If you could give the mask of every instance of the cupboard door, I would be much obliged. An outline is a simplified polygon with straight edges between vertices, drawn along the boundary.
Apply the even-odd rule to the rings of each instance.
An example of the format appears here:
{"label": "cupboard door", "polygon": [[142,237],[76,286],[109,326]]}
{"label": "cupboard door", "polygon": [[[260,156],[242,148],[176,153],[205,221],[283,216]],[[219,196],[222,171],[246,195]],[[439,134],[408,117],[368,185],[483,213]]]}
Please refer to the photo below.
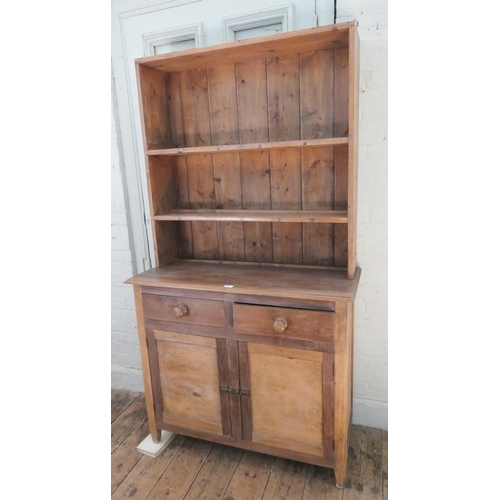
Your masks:
{"label": "cupboard door", "polygon": [[333,363],[329,363],[331,356],[327,353],[248,342],[247,346],[248,356],[249,392],[251,402],[251,423],[248,423],[248,415],[243,416],[251,430],[251,438],[253,442],[316,456],[331,457],[333,450]]}
{"label": "cupboard door", "polygon": [[170,424],[203,431],[219,435],[226,434],[223,430],[217,348],[217,342],[215,338],[153,330],[150,334],[153,338],[154,361],[152,367],[157,404],[156,415],[159,424]]}

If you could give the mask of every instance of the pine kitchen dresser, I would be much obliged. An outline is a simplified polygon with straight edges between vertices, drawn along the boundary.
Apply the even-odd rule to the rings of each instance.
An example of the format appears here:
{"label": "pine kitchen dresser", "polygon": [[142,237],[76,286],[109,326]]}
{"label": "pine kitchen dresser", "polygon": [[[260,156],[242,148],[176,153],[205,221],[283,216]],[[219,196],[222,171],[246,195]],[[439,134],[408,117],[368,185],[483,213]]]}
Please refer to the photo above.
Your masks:
{"label": "pine kitchen dresser", "polygon": [[356,208],[358,129],[358,37],[355,21],[145,58],[136,61],[156,266],[126,281],[134,286],[148,418],[152,441],[158,442],[162,430],[335,469],[337,486],[344,485],[352,404],[354,301],[361,271],[356,265]]}

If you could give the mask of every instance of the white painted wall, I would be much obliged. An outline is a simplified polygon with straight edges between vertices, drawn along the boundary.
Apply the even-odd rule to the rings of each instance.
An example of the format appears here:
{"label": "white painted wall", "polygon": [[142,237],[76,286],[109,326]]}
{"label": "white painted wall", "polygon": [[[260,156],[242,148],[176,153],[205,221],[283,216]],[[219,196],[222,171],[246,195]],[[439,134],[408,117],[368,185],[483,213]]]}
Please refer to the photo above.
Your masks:
{"label": "white painted wall", "polygon": [[387,429],[388,421],[388,189],[388,23],[387,0],[337,0],[337,23],[357,19],[360,42],[360,110],[358,182],[358,265],[363,269],[355,306],[354,391],[353,423]]}
{"label": "white painted wall", "polygon": [[[387,429],[388,423],[388,357],[387,334],[388,325],[387,238],[387,150],[388,64],[387,60],[388,44],[387,0],[337,0],[337,23],[357,19],[360,38],[360,138],[358,208],[358,264],[363,270],[356,301],[354,371],[354,404],[353,423]],[[119,124],[116,119],[116,105],[113,97],[112,107],[112,275],[112,387],[143,390],[135,312],[131,286],[122,284],[124,280],[134,274],[129,227],[127,217],[126,189],[120,152]]]}

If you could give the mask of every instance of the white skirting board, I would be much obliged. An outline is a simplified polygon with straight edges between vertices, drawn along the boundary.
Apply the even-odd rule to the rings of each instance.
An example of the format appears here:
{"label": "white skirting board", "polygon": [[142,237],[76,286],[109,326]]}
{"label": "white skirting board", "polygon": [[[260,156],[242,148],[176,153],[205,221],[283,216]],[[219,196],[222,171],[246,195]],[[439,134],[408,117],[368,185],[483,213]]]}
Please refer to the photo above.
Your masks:
{"label": "white skirting board", "polygon": [[163,430],[161,432],[161,438],[158,443],[154,443],[150,433],[137,447],[138,451],[153,458],[158,457],[173,440],[176,436],[178,435],[167,431]]}

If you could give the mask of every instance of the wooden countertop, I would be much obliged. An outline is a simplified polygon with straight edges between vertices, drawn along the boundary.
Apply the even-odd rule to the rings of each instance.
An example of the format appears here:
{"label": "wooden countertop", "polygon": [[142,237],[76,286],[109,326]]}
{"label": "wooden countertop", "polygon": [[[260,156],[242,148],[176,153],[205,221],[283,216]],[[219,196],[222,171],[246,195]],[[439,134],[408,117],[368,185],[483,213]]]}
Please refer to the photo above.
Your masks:
{"label": "wooden countertop", "polygon": [[321,300],[341,300],[354,301],[362,269],[357,268],[353,280],[347,279],[346,272],[325,268],[301,267],[285,267],[273,265],[245,263],[239,264],[212,262],[202,262],[194,260],[176,260],[166,266],[148,270],[127,280],[126,284],[219,292],[235,294],[271,295],[289,298],[306,298]]}

